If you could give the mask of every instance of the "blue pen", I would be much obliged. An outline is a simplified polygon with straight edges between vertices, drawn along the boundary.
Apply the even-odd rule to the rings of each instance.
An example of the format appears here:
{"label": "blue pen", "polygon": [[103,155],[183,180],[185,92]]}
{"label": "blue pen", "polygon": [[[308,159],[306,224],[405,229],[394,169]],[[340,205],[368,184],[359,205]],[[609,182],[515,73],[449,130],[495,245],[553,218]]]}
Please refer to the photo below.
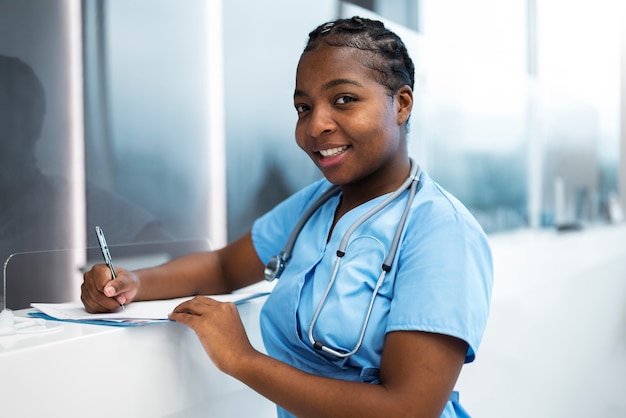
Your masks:
{"label": "blue pen", "polygon": [[[102,230],[99,226],[96,226],[95,229],[98,240],[103,257],[106,264],[109,267],[112,277],[111,281],[117,277],[115,271],[111,256],[104,234]],[[124,304],[120,304],[123,310],[125,310]]]}

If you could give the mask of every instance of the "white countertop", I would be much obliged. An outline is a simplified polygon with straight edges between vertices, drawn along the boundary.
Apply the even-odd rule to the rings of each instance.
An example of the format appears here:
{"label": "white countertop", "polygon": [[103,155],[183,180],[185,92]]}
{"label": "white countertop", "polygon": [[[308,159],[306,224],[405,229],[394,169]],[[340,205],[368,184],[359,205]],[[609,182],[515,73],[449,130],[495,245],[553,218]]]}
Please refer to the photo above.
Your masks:
{"label": "white countertop", "polygon": [[[154,324],[128,328],[49,321],[48,327],[60,327],[59,331],[0,337],[0,416],[10,418],[45,416],[81,417],[177,417],[181,418],[206,417],[276,417],[275,406],[252,390],[216,369],[206,354],[193,331],[180,324],[172,323]],[[241,316],[251,341],[259,349],[263,350],[258,323],[259,313],[265,297],[238,305]],[[25,315],[27,311],[17,311],[16,315]]]}

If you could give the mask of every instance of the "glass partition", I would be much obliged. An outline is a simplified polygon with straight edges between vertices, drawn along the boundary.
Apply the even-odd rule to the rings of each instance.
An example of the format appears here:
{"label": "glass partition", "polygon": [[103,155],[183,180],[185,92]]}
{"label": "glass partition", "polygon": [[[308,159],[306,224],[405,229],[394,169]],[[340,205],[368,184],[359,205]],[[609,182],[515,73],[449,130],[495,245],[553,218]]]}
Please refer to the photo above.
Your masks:
{"label": "glass partition", "polygon": [[[82,217],[74,203],[76,188],[83,188],[80,180],[72,177],[73,167],[83,159],[75,154],[71,125],[68,121],[72,102],[69,71],[70,51],[64,44],[68,31],[66,19],[67,7],[55,2],[28,2],[13,6],[0,1],[0,261],[16,252],[75,247],[85,244],[75,241],[76,231],[82,230],[82,225],[76,225],[74,220]],[[38,27],[37,32],[32,31],[31,27]]]}
{"label": "glass partition", "polygon": [[[2,306],[13,310],[29,308],[32,302],[59,303],[79,300],[83,273],[94,265],[104,263],[100,248],[95,246],[79,249],[71,249],[14,253],[8,257],[4,263],[3,280]],[[152,242],[122,245],[108,245],[115,265],[130,270],[155,266],[184,255],[211,249],[211,244],[208,239],[198,239]]]}

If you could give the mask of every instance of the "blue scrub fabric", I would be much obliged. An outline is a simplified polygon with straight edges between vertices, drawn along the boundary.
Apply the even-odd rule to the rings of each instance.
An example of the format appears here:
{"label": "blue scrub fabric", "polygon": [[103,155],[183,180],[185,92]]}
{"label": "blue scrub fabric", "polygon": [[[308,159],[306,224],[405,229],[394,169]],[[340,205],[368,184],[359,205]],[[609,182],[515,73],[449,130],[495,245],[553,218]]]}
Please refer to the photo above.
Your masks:
{"label": "blue scrub fabric", "polygon": [[[348,228],[385,196],[370,201],[348,212],[337,223],[327,243],[327,239],[340,196],[333,197],[312,215],[297,238],[291,259],[261,312],[261,326],[264,343],[268,354],[299,369],[315,374],[345,380],[378,383],[380,362],[386,333],[399,330],[434,332],[454,336],[467,342],[469,346],[465,361],[473,362],[487,323],[493,279],[492,257],[487,238],[481,227],[462,204],[432,180],[426,172],[422,172],[418,190],[411,208],[394,263],[377,294],[362,345],[356,354],[346,359],[339,359],[313,348],[308,336],[311,320],[331,277],[337,249]],[[357,228],[350,238],[346,254],[341,260],[336,279],[327,297],[313,331],[313,338],[334,349],[350,351],[356,344],[376,282],[382,270],[381,266],[390,248],[397,225],[408,199],[408,190],[383,210]],[[294,227],[304,212],[331,184],[324,180],[320,180],[294,194],[255,222],[252,229],[252,237],[256,251],[264,263],[282,251]],[[454,392],[441,417],[461,417],[468,416],[458,402],[458,395]],[[278,406],[278,417],[292,417],[289,413]]]}

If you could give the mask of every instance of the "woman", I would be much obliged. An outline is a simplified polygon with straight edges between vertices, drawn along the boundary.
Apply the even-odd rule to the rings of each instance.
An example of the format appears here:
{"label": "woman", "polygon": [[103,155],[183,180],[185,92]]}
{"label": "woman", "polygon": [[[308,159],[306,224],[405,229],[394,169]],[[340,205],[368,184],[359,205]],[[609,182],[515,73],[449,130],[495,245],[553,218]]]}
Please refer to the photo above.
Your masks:
{"label": "woman", "polygon": [[[423,173],[418,174],[407,152],[407,125],[413,103],[414,66],[401,39],[379,22],[356,17],[327,23],[312,31],[297,68],[294,105],[298,114],[295,139],[326,177],[296,193],[256,221],[250,232],[229,245],[213,252],[189,255],[159,267],[132,272],[120,269],[114,281],[105,266],[96,266],[86,274],[82,289],[82,301],[89,312],[110,311],[133,301],[230,292],[277,273],[277,263],[286,262],[280,280],[261,311],[261,326],[268,355],[261,354],[249,342],[235,306],[199,296],[178,306],[169,318],[194,329],[211,360],[224,372],[235,377],[278,405],[279,416],[368,417],[444,417],[466,416],[453,389],[463,364],[473,360],[487,321],[492,282],[491,255],[485,234],[464,206]],[[297,237],[290,236],[303,214],[334,184],[339,188],[306,218]],[[288,240],[295,244],[281,260],[270,258],[284,249]],[[389,204],[369,217],[368,211],[395,194]]]}

